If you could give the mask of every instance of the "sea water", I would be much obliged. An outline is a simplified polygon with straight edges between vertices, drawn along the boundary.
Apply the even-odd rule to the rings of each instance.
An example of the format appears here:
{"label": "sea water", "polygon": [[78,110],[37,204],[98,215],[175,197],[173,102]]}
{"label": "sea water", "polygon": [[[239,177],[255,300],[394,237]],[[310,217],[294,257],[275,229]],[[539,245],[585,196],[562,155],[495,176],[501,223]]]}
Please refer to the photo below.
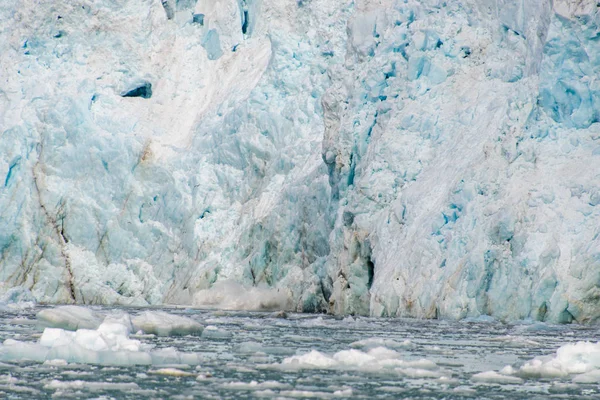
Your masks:
{"label": "sea water", "polygon": [[[66,343],[67,352],[69,360],[50,357],[34,360],[39,354],[17,354],[15,346],[25,343],[34,350],[53,332],[75,334],[59,328],[48,332],[47,323],[35,316],[42,310],[55,310],[55,307],[33,306],[24,308],[5,309],[0,315],[0,389],[0,397],[12,399],[81,398],[108,399],[194,399],[285,398],[391,398],[414,399],[497,399],[600,398],[600,387],[596,367],[585,364],[578,373],[587,372],[587,379],[576,379],[582,374],[548,372],[549,361],[533,373],[524,372],[523,365],[533,365],[531,360],[552,360],[558,349],[580,341],[598,341],[598,329],[592,326],[555,325],[533,322],[502,323],[489,319],[454,321],[351,317],[339,318],[325,315],[222,311],[179,308],[146,309],[89,307],[95,315],[127,315],[134,321],[138,317],[159,311],[193,320],[204,327],[204,331],[186,335],[186,331],[169,330],[154,334],[134,330],[119,343],[136,343],[138,353],[154,355],[147,360],[127,365],[117,359],[118,351],[104,349],[104,358],[96,362],[78,362],[73,343]],[[77,335],[103,330],[78,330]],[[156,357],[158,353],[171,356]]]}

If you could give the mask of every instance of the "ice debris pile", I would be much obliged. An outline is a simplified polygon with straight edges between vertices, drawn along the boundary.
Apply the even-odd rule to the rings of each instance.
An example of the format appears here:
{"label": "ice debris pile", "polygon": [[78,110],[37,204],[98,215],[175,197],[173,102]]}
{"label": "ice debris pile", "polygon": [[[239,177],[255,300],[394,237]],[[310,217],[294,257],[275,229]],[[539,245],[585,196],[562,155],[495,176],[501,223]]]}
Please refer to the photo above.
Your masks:
{"label": "ice debris pile", "polygon": [[539,357],[529,361],[519,367],[507,366],[499,371],[487,371],[474,375],[471,379],[477,382],[492,383],[501,383],[517,384],[528,378],[542,379],[571,378],[573,383],[591,384],[600,382],[600,342],[596,343],[580,341],[576,343],[570,343],[560,347],[554,355]]}
{"label": "ice debris pile", "polygon": [[228,280],[216,282],[211,288],[198,291],[193,298],[193,304],[207,308],[216,308],[230,310],[254,310],[252,311],[286,310],[290,308],[290,300],[287,289],[274,289],[267,287],[246,287],[234,281]]}
{"label": "ice debris pile", "polygon": [[421,359],[412,361],[402,360],[400,352],[383,347],[376,347],[364,352],[356,349],[344,350],[329,355],[313,350],[307,353],[286,358],[280,363],[271,367],[286,370],[309,369],[357,370],[375,373],[393,373],[412,378],[432,378],[444,381],[451,379],[452,373],[441,368],[435,363],[426,359]]}
{"label": "ice debris pile", "polygon": [[190,318],[174,315],[160,311],[146,311],[135,317],[123,312],[116,312],[102,317],[92,310],[75,306],[64,306],[53,309],[42,310],[38,315],[38,321],[41,326],[55,326],[45,327],[38,342],[26,342],[10,339],[5,340],[0,347],[0,361],[21,361],[25,360],[54,363],[61,362],[120,366],[135,365],[161,365],[178,364],[199,365],[201,360],[198,354],[178,351],[173,348],[154,349],[152,345],[131,337],[132,334],[154,334],[166,336],[177,335],[200,335],[203,330],[202,325]]}
{"label": "ice debris pile", "polygon": [[[18,285],[31,291],[38,302],[144,305],[166,303],[398,316],[462,318],[490,315],[502,320],[527,318],[552,322],[591,321],[600,318],[598,272],[600,268],[600,178],[594,165],[600,165],[599,13],[595,2],[572,0],[386,0],[296,1],[224,0],[133,0],[120,5],[102,0],[36,2],[32,0],[4,0],[0,13],[0,269],[1,292]],[[241,289],[221,294],[222,282],[237,282]],[[237,301],[237,291],[246,299],[258,292],[266,301]]]}

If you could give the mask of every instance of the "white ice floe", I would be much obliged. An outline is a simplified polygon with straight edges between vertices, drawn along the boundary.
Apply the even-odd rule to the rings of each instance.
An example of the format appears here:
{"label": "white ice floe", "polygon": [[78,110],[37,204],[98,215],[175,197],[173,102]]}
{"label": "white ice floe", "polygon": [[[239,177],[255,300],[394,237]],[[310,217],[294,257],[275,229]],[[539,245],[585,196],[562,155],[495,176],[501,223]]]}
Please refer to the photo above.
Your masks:
{"label": "white ice floe", "polygon": [[133,382],[114,383],[116,382],[93,382],[77,380],[73,381],[66,381],[52,380],[44,385],[44,389],[53,390],[81,390],[93,392],[100,391],[129,391],[139,389],[139,386]]}
{"label": "white ice floe", "polygon": [[202,337],[206,339],[216,339],[220,340],[229,339],[233,336],[232,333],[224,329],[219,328],[215,326],[210,325],[206,327],[202,333]]}
{"label": "white ice floe", "polygon": [[220,385],[225,389],[234,390],[249,390],[253,391],[257,390],[274,389],[283,390],[292,389],[292,385],[275,381],[270,381],[258,382],[254,380],[248,383],[246,382],[231,382]]}
{"label": "white ice floe", "polygon": [[203,326],[197,322],[190,318],[171,314],[161,311],[145,311],[131,319],[133,326],[136,331],[140,330],[147,334],[155,334],[159,336],[171,336],[194,335],[200,335],[203,330]]}
{"label": "white ice floe", "polygon": [[332,368],[338,366],[338,363],[333,358],[315,350],[313,350],[305,354],[291,357],[284,359],[282,364],[285,366],[287,365],[292,367],[303,368],[314,368],[325,369]]}
{"label": "white ice floe", "polygon": [[279,395],[284,397],[301,398],[317,398],[321,399],[326,398],[346,397],[352,395],[352,389],[346,389],[344,390],[338,390],[332,393],[330,392],[317,391],[303,390],[284,390],[278,393]]}
{"label": "white ice floe", "polygon": [[351,347],[356,348],[367,348],[384,347],[394,349],[408,349],[416,347],[414,343],[407,339],[400,342],[390,339],[373,337],[353,342],[350,345]]}
{"label": "white ice floe", "polygon": [[529,361],[517,368],[510,366],[505,367],[498,372],[490,371],[474,375],[471,380],[483,382],[483,381],[499,383],[517,383],[517,381],[511,382],[510,379],[531,378],[569,378],[575,383],[600,383],[600,342],[596,343],[582,341],[575,343],[570,343],[560,347],[554,355],[537,357]]}
{"label": "white ice floe", "polygon": [[486,371],[473,375],[471,378],[472,381],[480,383],[505,384],[518,384],[523,383],[523,380],[520,378],[512,376],[504,375],[494,371]]}
{"label": "white ice floe", "polygon": [[576,376],[600,370],[600,343],[582,342],[567,344],[559,348],[554,356],[539,357],[529,361],[519,368],[517,373],[522,376],[547,378],[549,377]]}
{"label": "white ice floe", "polygon": [[93,310],[86,307],[68,305],[42,310],[37,315],[37,319],[40,325],[46,327],[60,328],[67,330],[88,329],[95,329],[99,327],[103,320],[103,317]]}
{"label": "white ice floe", "polygon": [[[202,333],[203,326],[191,318],[175,315],[162,311],[145,311],[132,318],[128,316],[118,321],[116,329],[121,329],[126,326],[128,333],[141,331],[144,334],[151,334],[162,336],[189,335],[187,334],[198,335]],[[113,317],[109,316],[86,307],[66,305],[40,311],[37,315],[37,319],[40,326],[45,327],[59,328],[72,331],[83,328],[86,329],[97,329],[104,322],[105,327],[102,329],[108,329],[108,325]]]}
{"label": "white ice floe", "polygon": [[290,357],[284,359],[281,364],[274,365],[273,367],[286,370],[291,369],[325,369],[358,370],[372,372],[382,372],[393,373],[410,378],[439,378],[447,375],[447,372],[439,368],[436,363],[426,359],[410,360],[403,360],[399,352],[383,347],[377,347],[364,352],[356,349],[344,350],[329,355],[313,350],[307,353]]}
{"label": "white ice floe", "polygon": [[277,355],[291,355],[295,354],[295,350],[293,347],[273,346],[265,345],[261,343],[257,342],[242,342],[234,347],[236,352],[243,354],[249,354],[261,352],[266,354]]}
{"label": "white ice floe", "polygon": [[148,371],[148,374],[161,375],[180,377],[195,377],[198,375],[197,374],[181,370],[182,369],[173,368],[170,367],[166,368],[162,368]]}
{"label": "white ice floe", "polygon": [[[60,328],[45,328],[38,342],[23,342],[7,338],[0,347],[0,360],[7,361],[29,360],[48,363],[54,366],[65,363],[81,363],[107,365],[154,365],[177,364],[199,365],[200,358],[199,354],[180,352],[173,348],[153,349],[152,345],[143,343],[139,340],[130,338],[131,333],[135,328],[128,313],[115,313],[106,316],[96,329],[80,328],[72,331]],[[190,319],[163,313],[152,312],[143,316],[141,320],[146,323],[143,329],[153,330],[162,334],[177,334],[201,331],[201,325]],[[73,328],[86,323],[92,326],[96,321],[96,314],[85,312],[85,307],[58,307],[58,311],[49,310],[40,317],[43,321],[69,328]],[[67,311],[74,311],[70,315]]]}

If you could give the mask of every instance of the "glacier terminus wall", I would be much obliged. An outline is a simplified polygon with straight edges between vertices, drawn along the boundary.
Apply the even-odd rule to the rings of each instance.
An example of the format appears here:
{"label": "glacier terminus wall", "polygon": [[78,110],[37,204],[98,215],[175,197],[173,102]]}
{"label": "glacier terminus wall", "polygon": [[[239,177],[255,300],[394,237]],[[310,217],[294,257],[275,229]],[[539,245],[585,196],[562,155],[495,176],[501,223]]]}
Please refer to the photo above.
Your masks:
{"label": "glacier terminus wall", "polygon": [[0,295],[18,286],[40,302],[132,305],[171,304],[385,316],[459,319],[487,315],[502,320],[529,319],[554,322],[591,322],[600,317],[600,4],[586,0],[93,0],[65,1],[4,0],[0,12],[0,263]]}

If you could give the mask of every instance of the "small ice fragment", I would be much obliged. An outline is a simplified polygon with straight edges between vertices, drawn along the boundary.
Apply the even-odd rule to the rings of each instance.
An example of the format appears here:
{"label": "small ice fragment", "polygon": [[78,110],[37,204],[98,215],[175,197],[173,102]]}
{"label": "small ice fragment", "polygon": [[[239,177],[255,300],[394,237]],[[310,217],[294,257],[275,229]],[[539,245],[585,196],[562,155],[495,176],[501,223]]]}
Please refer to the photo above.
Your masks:
{"label": "small ice fragment", "polygon": [[78,380],[72,381],[65,381],[53,380],[44,385],[44,389],[51,390],[85,390],[90,392],[111,390],[112,391],[127,391],[139,389],[138,385],[132,382],[122,382],[117,383],[111,382],[91,382]]}
{"label": "small ice fragment", "polygon": [[201,336],[206,339],[229,339],[232,337],[232,333],[223,329],[221,329],[215,326],[209,325],[203,331]]}
{"label": "small ice fragment", "polygon": [[64,366],[68,365],[68,362],[66,360],[62,359],[50,359],[52,360],[47,360],[43,363],[44,365],[55,366]]}
{"label": "small ice fragment", "polygon": [[406,349],[416,347],[411,341],[407,339],[401,342],[396,341],[391,339],[373,337],[353,342],[349,346],[356,348],[364,348],[385,347],[393,349],[399,349],[404,348]]}
{"label": "small ice fragment", "polygon": [[172,336],[199,335],[203,332],[203,326],[191,318],[171,314],[161,311],[145,311],[132,319],[133,326],[136,331],[140,330],[147,334],[154,334],[158,336]]}
{"label": "small ice fragment", "polygon": [[147,371],[149,374],[162,375],[172,376],[179,377],[189,377],[196,376],[196,374],[184,371],[179,369],[173,368],[159,368],[161,369]]}
{"label": "small ice fragment", "polygon": [[475,382],[485,383],[500,384],[519,384],[523,382],[521,378],[510,376],[502,375],[494,371],[487,371],[476,374],[471,377],[471,380]]}
{"label": "small ice fragment", "polygon": [[302,355],[290,357],[283,360],[283,364],[287,364],[291,366],[299,367],[300,368],[304,367],[313,368],[330,368],[337,365],[337,361],[332,358],[321,353],[315,350],[313,350],[310,352]]}
{"label": "small ice fragment", "polygon": [[337,390],[333,392],[334,396],[347,397],[352,396],[353,393],[352,388],[347,388],[349,389]]}

